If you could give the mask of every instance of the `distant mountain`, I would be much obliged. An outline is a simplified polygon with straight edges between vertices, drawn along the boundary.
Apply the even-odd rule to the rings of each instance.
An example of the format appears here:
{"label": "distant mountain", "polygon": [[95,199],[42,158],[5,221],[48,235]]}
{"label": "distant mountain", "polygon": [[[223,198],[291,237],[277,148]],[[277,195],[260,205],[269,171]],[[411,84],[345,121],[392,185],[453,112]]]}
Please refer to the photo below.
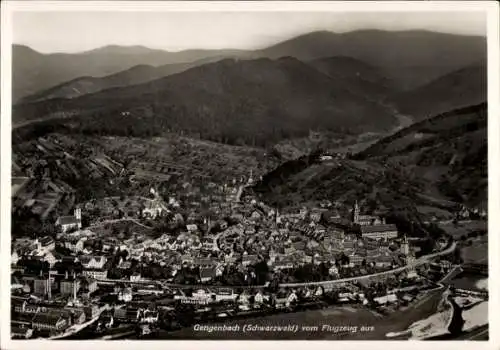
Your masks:
{"label": "distant mountain", "polygon": [[12,57],[13,65],[13,101],[16,102],[23,98],[59,84],[73,80],[80,77],[102,77],[122,71],[138,65],[146,65],[157,66],[161,65],[191,62],[209,57],[220,56],[224,57],[238,54],[239,50],[190,50],[178,52],[170,52],[152,49],[140,46],[125,47],[119,46],[109,46],[80,53],[61,53],[43,54],[22,45],[13,45]]}
{"label": "distant mountain", "polygon": [[395,32],[376,30],[361,30],[344,33],[336,33],[325,31],[314,32],[297,37],[256,52],[255,54],[273,58],[281,57],[286,55],[309,61],[314,59],[337,56],[347,56],[383,69],[386,77],[393,80],[400,88],[409,89],[424,84],[438,77],[472,64],[480,60],[487,60],[486,37],[453,35],[420,30]]}
{"label": "distant mountain", "polygon": [[394,91],[394,83],[385,76],[381,69],[355,59],[348,57],[338,56],[318,59],[308,62],[313,67],[335,79],[337,79],[343,83],[345,88],[350,89],[354,92],[371,98],[378,98],[385,97]]}
{"label": "distant mountain", "polygon": [[238,60],[228,59],[196,67],[180,73],[139,85],[109,89],[69,100],[57,99],[15,106],[13,117],[15,123],[38,118],[48,118],[54,114],[74,112],[82,116],[70,122],[83,132],[100,132],[120,134],[153,134],[168,130],[198,134],[202,138],[231,143],[270,144],[285,138],[308,135],[309,129],[338,130],[361,132],[368,130],[387,130],[394,126],[396,120],[388,109],[344,88],[343,84],[295,58],[287,57],[276,60],[265,59],[249,60]]}
{"label": "distant mountain", "polygon": [[80,53],[63,53],[43,54],[21,45],[13,45],[13,102],[25,97],[81,77],[105,77],[131,68],[138,65],[160,66],[170,64],[187,63],[213,57],[266,58],[274,59],[286,56],[294,57],[304,61],[340,56],[350,57],[375,67],[381,68],[384,76],[393,81],[400,89],[410,89],[427,83],[434,79],[482,60],[486,61],[486,41],[484,37],[454,35],[423,31],[414,31],[394,32],[374,30],[364,30],[345,33],[315,32],[300,36],[260,50],[250,51],[229,49],[225,50],[189,50],[178,52],[173,52],[151,49],[141,46],[122,47],[114,45]]}
{"label": "distant mountain", "polygon": [[362,201],[366,209],[380,207],[391,208],[396,211],[406,211],[416,218],[451,217],[454,209],[458,203],[487,208],[487,107],[485,103],[451,111],[415,124],[381,140],[352,159],[326,162],[319,161],[318,157],[308,156],[287,162],[269,173],[253,189],[267,201],[280,206],[291,206],[295,203],[331,199],[352,203],[357,199]]}
{"label": "distant mountain", "polygon": [[401,113],[408,114],[415,118],[420,119],[458,108],[485,102],[487,99],[487,71],[486,64],[479,63],[474,65],[466,67],[443,76],[425,85],[412,90],[398,93],[390,98],[396,105]]}
{"label": "distant mountain", "polygon": [[81,77],[58,85],[23,98],[20,102],[26,103],[50,99],[65,98],[74,98],[111,88],[135,85],[143,83],[184,71],[190,68],[210,62],[216,61],[221,59],[221,57],[213,57],[192,62],[184,63],[171,64],[155,67],[148,65],[138,65],[124,71],[103,77],[99,78],[91,77]]}

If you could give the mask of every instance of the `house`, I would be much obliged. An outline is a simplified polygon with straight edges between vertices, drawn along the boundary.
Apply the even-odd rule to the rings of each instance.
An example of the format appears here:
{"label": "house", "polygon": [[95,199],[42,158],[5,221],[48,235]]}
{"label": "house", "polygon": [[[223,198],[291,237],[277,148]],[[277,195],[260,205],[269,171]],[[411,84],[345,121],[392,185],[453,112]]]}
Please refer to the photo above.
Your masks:
{"label": "house", "polygon": [[195,260],[192,256],[188,254],[185,254],[180,257],[181,264],[194,264]]}
{"label": "house", "polygon": [[185,228],[189,231],[187,232],[194,232],[198,231],[198,226],[195,224],[189,224],[185,226],[187,227]]}
{"label": "house", "polygon": [[84,247],[84,244],[87,239],[86,237],[72,236],[69,237],[68,236],[64,242],[64,247],[74,252],[79,252],[83,251]]}
{"label": "house", "polygon": [[390,294],[380,297],[374,298],[374,302],[375,302],[380,305],[385,305],[385,304],[397,302],[397,296],[394,294]]}
{"label": "house", "polygon": [[218,222],[219,228],[222,230],[224,230],[228,228],[228,222],[226,220],[222,220]]}
{"label": "house", "polygon": [[216,245],[215,246],[215,241],[213,237],[205,237],[201,239],[202,248],[208,250],[212,250],[214,249]]}
{"label": "house", "polygon": [[329,268],[328,272],[330,276],[334,276],[338,274],[338,268],[334,265]]}
{"label": "house", "polygon": [[323,214],[326,211],[322,209],[314,209],[310,212],[309,216],[312,221],[313,222],[318,223],[321,221]]}
{"label": "house", "polygon": [[28,327],[15,325],[11,325],[11,334],[12,338],[21,339],[28,339],[32,337],[33,333],[33,329],[32,329]]}
{"label": "house", "polygon": [[266,299],[264,295],[259,291],[254,295],[254,301],[256,304],[260,304],[264,303],[264,302]]}
{"label": "house", "polygon": [[224,288],[217,291],[215,295],[215,299],[217,302],[220,301],[233,301],[237,299],[238,298],[238,294],[235,293],[233,289],[228,288]]}
{"label": "house", "polygon": [[69,232],[70,230],[74,230],[81,229],[82,226],[81,221],[81,209],[76,207],[75,211],[74,216],[62,216],[58,218],[55,225],[60,227],[62,232],[65,233]]}
{"label": "house", "polygon": [[25,309],[28,304],[28,299],[14,296],[12,296],[11,299],[11,308],[14,312],[19,313],[24,313],[25,311]]}
{"label": "house", "polygon": [[291,259],[284,259],[280,261],[275,263],[274,264],[274,270],[277,271],[277,270],[290,269],[294,268],[295,264],[294,263]]}
{"label": "house", "polygon": [[366,259],[362,256],[357,254],[352,254],[354,255],[350,255],[349,258],[350,266],[358,266],[362,265],[362,262]]}
{"label": "house", "polygon": [[215,261],[214,261],[209,258],[195,258],[193,262],[194,266],[200,267],[200,269],[203,268],[211,268],[215,266],[216,265]]}
{"label": "house", "polygon": [[81,286],[82,292],[86,293],[89,295],[95,292],[98,288],[97,282],[95,279],[86,277],[88,278],[83,277],[82,279],[81,277]]}
{"label": "house", "polygon": [[136,282],[141,280],[141,274],[138,272],[133,273],[130,277],[130,281],[132,282]]}
{"label": "house", "polygon": [[224,272],[225,268],[224,264],[220,263],[215,267],[216,272],[216,276],[222,276]]}
{"label": "house", "polygon": [[40,245],[40,249],[46,252],[49,252],[55,249],[55,242],[53,238],[49,236],[45,236],[39,240]]}
{"label": "house", "polygon": [[71,313],[71,319],[73,324],[81,324],[85,322],[86,318],[85,313],[83,310],[74,308],[76,309],[70,309]]}
{"label": "house", "polygon": [[32,325],[33,329],[39,330],[52,331],[61,331],[69,326],[68,320],[60,315],[53,315],[46,313],[39,313],[34,316],[32,321]]}
{"label": "house", "polygon": [[51,293],[51,284],[48,278],[46,278],[42,276],[39,276],[41,277],[35,279],[34,282],[34,294],[43,296],[47,295]]}
{"label": "house", "polygon": [[112,327],[114,323],[114,319],[112,315],[104,315],[102,319],[102,322],[105,328],[109,328],[108,329]]}
{"label": "house", "polygon": [[92,319],[96,317],[99,313],[99,309],[97,305],[91,304],[92,305],[85,306],[83,309],[84,312],[87,319]]}
{"label": "house", "polygon": [[391,267],[393,263],[393,257],[388,255],[384,255],[374,258],[371,259],[376,267],[383,268]]}
{"label": "house", "polygon": [[257,263],[258,262],[258,258],[257,255],[243,255],[242,260],[242,265],[245,266],[253,265]]}
{"label": "house", "polygon": [[298,298],[295,292],[291,292],[289,295],[278,293],[275,299],[275,303],[277,307],[289,307],[293,302],[297,301]]}
{"label": "house", "polygon": [[107,261],[106,257],[102,256],[92,256],[84,255],[79,257],[79,260],[82,265],[85,269],[102,269]]}
{"label": "house", "polygon": [[49,265],[49,267],[53,267],[57,261],[57,260],[54,255],[50,252],[46,252],[48,253],[44,254],[41,260],[47,262]]}
{"label": "house", "polygon": [[377,240],[382,239],[386,240],[393,239],[398,237],[398,231],[396,225],[392,224],[388,224],[384,225],[378,225],[360,226],[360,230],[362,238],[377,239]]}
{"label": "house", "polygon": [[142,312],[142,317],[140,317],[140,322],[143,323],[153,323],[158,322],[159,316],[159,311],[145,310]]}
{"label": "house", "polygon": [[133,297],[131,288],[125,288],[121,290],[120,291],[118,294],[118,300],[121,301],[125,302],[129,302],[131,301]]}
{"label": "house", "polygon": [[99,269],[84,269],[82,272],[83,276],[90,277],[94,279],[101,280],[106,279],[108,271],[107,270]]}
{"label": "house", "polygon": [[216,269],[213,267],[211,267],[207,268],[203,267],[201,268],[200,269],[200,281],[203,283],[207,282],[215,278],[216,276]]}
{"label": "house", "polygon": [[75,278],[74,274],[71,278],[68,278],[68,274],[66,272],[66,276],[65,279],[60,282],[60,291],[63,296],[72,296],[76,297],[77,294],[80,288],[81,284],[80,280],[76,278]]}
{"label": "house", "polygon": [[18,254],[16,250],[13,250],[12,254],[11,255],[11,264],[16,265],[19,260],[20,259]]}
{"label": "house", "polygon": [[256,220],[260,219],[262,216],[262,215],[258,210],[254,210],[251,214],[250,217],[251,219]]}

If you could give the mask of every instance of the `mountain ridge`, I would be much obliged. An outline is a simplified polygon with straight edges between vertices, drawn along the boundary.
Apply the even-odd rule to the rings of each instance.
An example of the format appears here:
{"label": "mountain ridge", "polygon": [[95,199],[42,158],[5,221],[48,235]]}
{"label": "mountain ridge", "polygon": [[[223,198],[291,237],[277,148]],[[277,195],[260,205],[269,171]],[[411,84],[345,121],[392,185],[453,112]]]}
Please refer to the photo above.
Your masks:
{"label": "mountain ridge", "polygon": [[[43,54],[33,50],[28,53],[25,46],[13,46],[13,98],[15,102],[22,98],[82,76],[102,77],[128,69],[138,64],[146,64],[157,66],[168,64],[192,62],[202,59],[217,56],[235,56],[248,59],[261,57],[276,58],[286,56],[292,56],[306,61],[318,58],[334,56],[348,56],[383,68],[389,78],[394,80],[404,89],[412,88],[467,65],[474,61],[486,56],[486,42],[484,37],[458,35],[421,31],[412,31],[394,32],[374,30],[363,30],[338,34],[326,31],[314,32],[295,37],[262,49],[250,50],[227,49],[223,50],[188,50],[173,52],[139,47],[140,54],[121,54],[123,49],[119,52],[101,54],[104,51],[69,54],[69,53]],[[442,60],[448,64],[442,65]]]}
{"label": "mountain ridge", "polygon": [[[156,131],[175,129],[186,132],[205,133],[209,139],[221,140],[225,138],[250,140],[254,137],[261,144],[267,141],[284,139],[289,135],[304,135],[312,128],[359,128],[378,129],[391,128],[396,121],[388,109],[346,89],[333,79],[298,59],[288,57],[275,60],[264,58],[252,60],[226,59],[191,68],[185,71],[141,84],[118,88],[112,88],[73,99],[57,99],[15,106],[12,120],[19,122],[58,112],[80,111],[79,113],[90,118],[85,124],[103,124],[98,115],[106,116],[109,123],[121,124],[142,123],[146,120],[156,125]],[[117,115],[122,112],[130,112],[131,118],[122,118]],[[91,125],[86,125],[87,131]]]}

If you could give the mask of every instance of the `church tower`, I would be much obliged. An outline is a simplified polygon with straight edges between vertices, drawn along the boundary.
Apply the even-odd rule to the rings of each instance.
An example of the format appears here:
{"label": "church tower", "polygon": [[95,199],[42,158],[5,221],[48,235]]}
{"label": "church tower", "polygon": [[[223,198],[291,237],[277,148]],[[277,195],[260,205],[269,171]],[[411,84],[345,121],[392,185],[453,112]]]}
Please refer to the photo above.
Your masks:
{"label": "church tower", "polygon": [[359,221],[360,210],[358,204],[357,200],[356,199],[353,209],[353,215],[352,219],[353,223],[357,224]]}
{"label": "church tower", "polygon": [[276,208],[275,215],[275,221],[276,225],[280,224],[281,223],[281,219],[278,208]]}
{"label": "church tower", "polygon": [[415,262],[415,258],[413,254],[410,250],[409,243],[406,236],[405,234],[403,242],[401,246],[401,251],[403,255],[404,253],[405,262],[408,267],[407,272],[407,277],[409,278],[413,278],[417,276],[417,275],[414,264]]}
{"label": "church tower", "polygon": [[407,260],[410,253],[409,248],[409,244],[406,235],[404,237],[403,243],[401,245],[401,253],[404,254]]}
{"label": "church tower", "polygon": [[253,171],[251,168],[249,176],[247,183],[247,185],[249,185],[253,184]]}

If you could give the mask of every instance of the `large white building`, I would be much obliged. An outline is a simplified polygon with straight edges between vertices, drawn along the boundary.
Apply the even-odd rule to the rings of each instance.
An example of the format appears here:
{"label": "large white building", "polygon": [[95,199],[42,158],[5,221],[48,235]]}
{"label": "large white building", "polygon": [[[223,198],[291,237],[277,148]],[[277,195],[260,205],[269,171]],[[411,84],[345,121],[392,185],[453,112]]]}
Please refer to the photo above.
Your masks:
{"label": "large white building", "polygon": [[58,218],[55,225],[61,227],[61,231],[64,233],[69,232],[67,231],[81,229],[82,225],[81,220],[81,208],[76,208],[74,212],[74,216],[62,216]]}
{"label": "large white building", "polygon": [[382,239],[386,240],[393,239],[398,237],[398,231],[396,225],[392,224],[380,224],[382,225],[377,225],[361,226],[360,229],[362,238],[378,239],[376,240]]}

